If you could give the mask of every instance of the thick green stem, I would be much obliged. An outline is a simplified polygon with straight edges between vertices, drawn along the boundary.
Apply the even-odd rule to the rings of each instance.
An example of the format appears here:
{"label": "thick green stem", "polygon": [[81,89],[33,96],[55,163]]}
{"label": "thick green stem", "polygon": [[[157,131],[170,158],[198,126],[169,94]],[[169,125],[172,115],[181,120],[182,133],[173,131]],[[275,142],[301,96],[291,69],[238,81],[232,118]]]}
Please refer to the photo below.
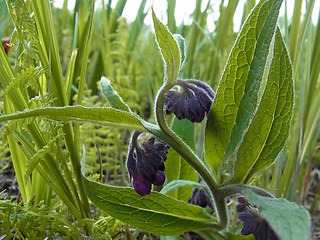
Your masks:
{"label": "thick green stem", "polygon": [[180,155],[197,171],[208,186],[212,193],[212,195],[216,212],[221,228],[224,228],[227,224],[227,214],[226,209],[225,202],[224,198],[219,195],[218,185],[214,178],[210,172],[199,158],[195,154],[190,148],[189,146],[185,144],[183,140],[176,135],[167,125],[165,119],[163,106],[165,101],[165,92],[171,89],[172,86],[168,85],[165,83],[160,89],[157,96],[155,106],[155,112],[157,123],[161,130],[166,136],[164,140]]}

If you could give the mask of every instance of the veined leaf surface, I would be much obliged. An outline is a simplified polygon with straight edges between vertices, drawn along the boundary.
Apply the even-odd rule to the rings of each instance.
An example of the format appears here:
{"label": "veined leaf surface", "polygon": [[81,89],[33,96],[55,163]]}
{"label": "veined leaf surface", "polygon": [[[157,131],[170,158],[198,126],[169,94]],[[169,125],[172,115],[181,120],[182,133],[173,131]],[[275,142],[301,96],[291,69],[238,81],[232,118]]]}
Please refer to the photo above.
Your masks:
{"label": "veined leaf surface", "polygon": [[263,81],[263,77],[268,68],[270,62],[268,58],[271,43],[274,36],[280,8],[282,0],[262,0],[253,10],[245,22],[231,51],[220,83],[214,103],[209,113],[206,131],[206,159],[215,174],[219,175],[220,167],[225,164],[230,157],[235,151],[249,125],[256,110],[259,99],[260,88]]}
{"label": "veined leaf surface", "polygon": [[291,62],[284,42],[279,29],[277,29],[274,47],[274,54],[268,78],[268,82],[257,112],[245,136],[237,154],[237,159],[234,166],[234,175],[232,179],[232,183],[239,183],[248,182],[249,178],[255,173],[262,170],[273,163],[284,145],[289,134],[290,123],[293,112],[294,97],[293,76]]}
{"label": "veined leaf surface", "polygon": [[216,219],[209,214],[202,208],[177,200],[165,195],[155,192],[143,197],[141,197],[135,192],[133,188],[108,186],[87,179],[83,174],[84,169],[82,169],[82,179],[84,184],[85,192],[94,204],[112,216],[120,220],[136,227],[142,230],[165,236],[173,236],[178,235],[186,231],[198,231],[206,229],[214,229],[217,225]]}
{"label": "veined leaf surface", "polygon": [[70,121],[89,122],[97,124],[105,125],[113,127],[126,128],[144,130],[144,128],[140,122],[141,121],[138,116],[132,113],[126,112],[119,110],[107,107],[86,107],[78,105],[77,106],[55,107],[39,108],[20,112],[8,115],[4,115],[0,116],[0,121],[5,121],[33,117],[45,117],[49,119],[61,121]]}

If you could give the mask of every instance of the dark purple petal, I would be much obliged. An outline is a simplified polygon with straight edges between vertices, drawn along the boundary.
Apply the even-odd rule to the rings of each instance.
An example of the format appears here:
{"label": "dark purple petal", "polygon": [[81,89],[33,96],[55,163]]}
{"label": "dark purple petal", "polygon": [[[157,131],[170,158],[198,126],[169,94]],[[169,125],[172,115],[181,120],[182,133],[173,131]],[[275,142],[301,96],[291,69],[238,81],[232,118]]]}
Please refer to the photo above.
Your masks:
{"label": "dark purple petal", "polygon": [[247,235],[252,234],[255,236],[255,240],[280,240],[279,238],[271,227],[265,219],[258,215],[257,211],[251,208],[246,199],[241,197],[242,198],[238,198],[239,203],[237,206],[237,211],[239,212],[243,212],[238,215],[239,219],[243,221],[243,226],[241,232],[243,235]]}
{"label": "dark purple petal", "polygon": [[199,188],[194,188],[192,192],[192,195],[189,201],[188,202],[194,205],[197,205],[203,207],[208,207],[212,208],[212,206],[209,197],[205,191],[203,189]]}
{"label": "dark purple petal", "polygon": [[244,235],[254,234],[254,231],[255,233],[257,227],[257,223],[255,222],[244,222],[243,225],[243,227],[241,231],[241,234]]}
{"label": "dark purple petal", "polygon": [[164,172],[162,171],[158,171],[157,176],[156,174],[156,179],[154,183],[154,185],[158,186],[162,186],[164,184],[165,180],[166,177]]}
{"label": "dark purple petal", "polygon": [[256,233],[252,233],[255,235],[255,239],[258,240],[262,240],[269,239],[268,236],[268,222],[267,224],[266,220],[262,220],[258,226],[255,232]]}
{"label": "dark purple petal", "polygon": [[165,171],[165,165],[162,163],[163,164],[159,165],[159,169],[157,170],[161,171]]}
{"label": "dark purple petal", "polygon": [[177,117],[179,120],[183,119],[188,118],[188,102],[186,98],[184,98],[186,97],[182,98],[178,104],[176,104],[176,108],[174,112]]}
{"label": "dark purple petal", "polygon": [[137,180],[133,179],[133,186],[135,190],[140,196],[144,196],[151,193],[151,183],[146,181],[141,180]]}
{"label": "dark purple petal", "polygon": [[273,240],[280,240],[280,239],[271,227],[269,225],[269,232],[268,239]]}
{"label": "dark purple petal", "polygon": [[240,203],[236,206],[237,212],[244,212],[246,209],[246,205]]}
{"label": "dark purple petal", "polygon": [[196,87],[192,87],[195,95],[197,99],[197,100],[201,106],[204,110],[206,112],[208,112],[210,109],[213,101],[211,97],[205,91],[201,89]]}
{"label": "dark purple petal", "polygon": [[133,134],[128,155],[127,167],[131,178],[133,178],[133,185],[137,193],[143,196],[147,194],[150,194],[151,190],[152,184],[159,185],[163,185],[165,180],[165,176],[164,172],[165,168],[164,162],[167,158],[166,154],[168,153],[169,146],[163,141],[157,140],[153,137],[146,139],[145,137],[139,139],[138,136],[142,133],[137,131]]}
{"label": "dark purple petal", "polygon": [[188,98],[189,103],[188,116],[190,117],[186,118],[193,122],[201,122],[204,118],[205,112],[203,108],[202,109],[201,104],[193,93],[192,92]]}
{"label": "dark purple petal", "polygon": [[196,205],[203,207],[206,207],[207,205],[207,198],[205,193],[203,189],[200,189],[198,192],[198,194],[196,200]]}
{"label": "dark purple petal", "polygon": [[188,202],[194,205],[196,205],[196,197],[197,193],[199,190],[199,188],[193,188],[192,193],[192,195],[189,201]]}
{"label": "dark purple petal", "polygon": [[251,220],[253,218],[252,214],[245,212],[240,214],[239,213],[238,217],[240,220],[246,222],[244,221],[248,221]]}
{"label": "dark purple petal", "polygon": [[254,234],[257,227],[259,223],[259,219],[255,216],[250,213],[246,212],[239,214],[238,218],[244,222],[243,225],[243,229],[242,227],[241,233],[244,235]]}
{"label": "dark purple petal", "polygon": [[133,154],[133,150],[132,148],[129,152],[128,156],[127,165],[128,170],[130,175],[130,178],[132,178],[138,175],[138,172],[136,166],[136,161],[133,155],[135,154]]}
{"label": "dark purple petal", "polygon": [[195,84],[198,87],[203,89],[210,97],[213,100],[215,96],[215,94],[212,89],[207,83],[194,79],[189,79],[191,80],[186,80],[186,82]]}
{"label": "dark purple petal", "polygon": [[177,84],[181,87],[178,91],[172,90],[165,93],[166,114],[174,113],[179,120],[183,119],[187,119],[193,122],[201,122],[207,114],[210,109],[215,95],[213,91],[208,84],[202,82],[198,80],[188,79],[190,80],[177,80]]}

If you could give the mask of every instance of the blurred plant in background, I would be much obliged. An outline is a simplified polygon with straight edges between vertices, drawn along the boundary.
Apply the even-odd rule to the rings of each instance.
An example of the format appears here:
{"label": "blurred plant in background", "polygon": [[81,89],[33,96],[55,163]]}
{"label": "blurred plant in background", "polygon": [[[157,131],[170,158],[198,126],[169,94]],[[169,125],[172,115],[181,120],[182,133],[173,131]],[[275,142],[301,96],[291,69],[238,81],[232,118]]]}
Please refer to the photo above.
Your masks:
{"label": "blurred plant in background", "polygon": [[[37,109],[45,107],[63,107],[71,105],[80,105],[88,107],[110,107],[110,100],[106,101],[100,82],[102,76],[108,77],[113,88],[132,111],[148,122],[155,122],[154,101],[162,84],[165,70],[152,28],[144,23],[147,12],[152,10],[146,8],[147,0],[142,0],[134,22],[129,22],[122,16],[127,0],[116,0],[115,8],[111,8],[112,1],[103,2],[97,6],[94,1],[77,0],[73,10],[67,10],[68,0],[64,1],[62,8],[55,8],[50,1],[34,0],[0,0],[0,37],[3,43],[9,39],[0,49],[1,114],[12,114],[28,109]],[[92,173],[89,178],[109,185],[130,186],[126,165],[128,147],[133,127],[121,128],[111,128],[100,122],[67,123],[50,120],[42,116],[2,122],[0,142],[1,155],[0,164],[1,191],[8,189],[1,194],[0,235],[6,235],[8,239],[15,237],[19,239],[41,239],[47,237],[83,238],[90,235],[92,239],[152,237],[149,233],[142,232],[110,216],[104,211],[89,204],[80,171],[80,159],[86,156],[86,172]],[[294,115],[288,140],[272,166],[254,176],[249,183],[267,190],[278,198],[282,197],[303,205],[309,210],[315,224],[314,234],[319,234],[320,172],[319,138],[320,98],[319,74],[320,68],[320,19],[315,25],[311,20],[316,0],[295,0],[293,18],[288,20],[287,6],[284,15],[279,17],[279,25],[290,54],[294,71],[295,91]],[[167,0],[167,27],[172,33],[179,34],[184,38],[186,59],[179,73],[179,78],[198,79],[207,83],[216,91],[230,51],[238,34],[233,27],[233,17],[239,5],[239,0],[221,1],[219,10],[220,14],[215,23],[215,30],[211,33],[207,27],[208,16],[213,10],[211,1],[196,0],[191,24],[175,24],[176,0]],[[167,184],[178,179],[193,182],[167,192],[169,196],[186,202],[191,198],[193,187],[203,187],[193,183],[199,181],[196,172],[171,148],[166,163]],[[204,159],[205,123],[192,124],[184,119],[180,122],[172,116],[167,116],[167,121],[175,132],[188,144],[200,159]],[[242,24],[258,1],[248,0],[244,5],[241,21]],[[241,223],[234,220],[230,225],[231,232],[240,233]],[[19,186],[19,196],[9,189],[13,184],[9,179],[16,179]],[[236,197],[227,206],[235,214]],[[192,233],[185,233],[183,237],[192,236]],[[285,0],[285,6],[293,3]],[[307,10],[302,12],[303,2]],[[67,120],[58,117],[54,120]]]}

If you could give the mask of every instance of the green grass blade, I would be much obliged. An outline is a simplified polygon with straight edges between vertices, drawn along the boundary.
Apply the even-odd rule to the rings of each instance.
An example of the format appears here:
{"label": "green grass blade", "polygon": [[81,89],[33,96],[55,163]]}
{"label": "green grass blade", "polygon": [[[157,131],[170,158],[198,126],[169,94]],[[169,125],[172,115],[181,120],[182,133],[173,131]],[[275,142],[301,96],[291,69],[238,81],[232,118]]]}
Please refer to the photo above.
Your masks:
{"label": "green grass blade", "polygon": [[67,97],[67,99],[70,99],[71,93],[72,81],[74,73],[74,71],[78,50],[74,50],[72,53],[71,58],[70,58],[66,74],[65,79],[64,89],[64,93]]}
{"label": "green grass blade", "polygon": [[175,33],[176,31],[175,13],[176,4],[176,0],[169,0],[171,1],[167,1],[167,11],[168,23],[168,27],[171,32]]}
{"label": "green grass blade", "polygon": [[127,44],[128,48],[129,51],[133,51],[136,45],[137,40],[140,33],[142,29],[144,22],[145,16],[146,18],[147,13],[144,13],[144,10],[146,3],[147,0],[142,0],[137,14],[135,19],[131,26],[130,33],[130,37]]}

